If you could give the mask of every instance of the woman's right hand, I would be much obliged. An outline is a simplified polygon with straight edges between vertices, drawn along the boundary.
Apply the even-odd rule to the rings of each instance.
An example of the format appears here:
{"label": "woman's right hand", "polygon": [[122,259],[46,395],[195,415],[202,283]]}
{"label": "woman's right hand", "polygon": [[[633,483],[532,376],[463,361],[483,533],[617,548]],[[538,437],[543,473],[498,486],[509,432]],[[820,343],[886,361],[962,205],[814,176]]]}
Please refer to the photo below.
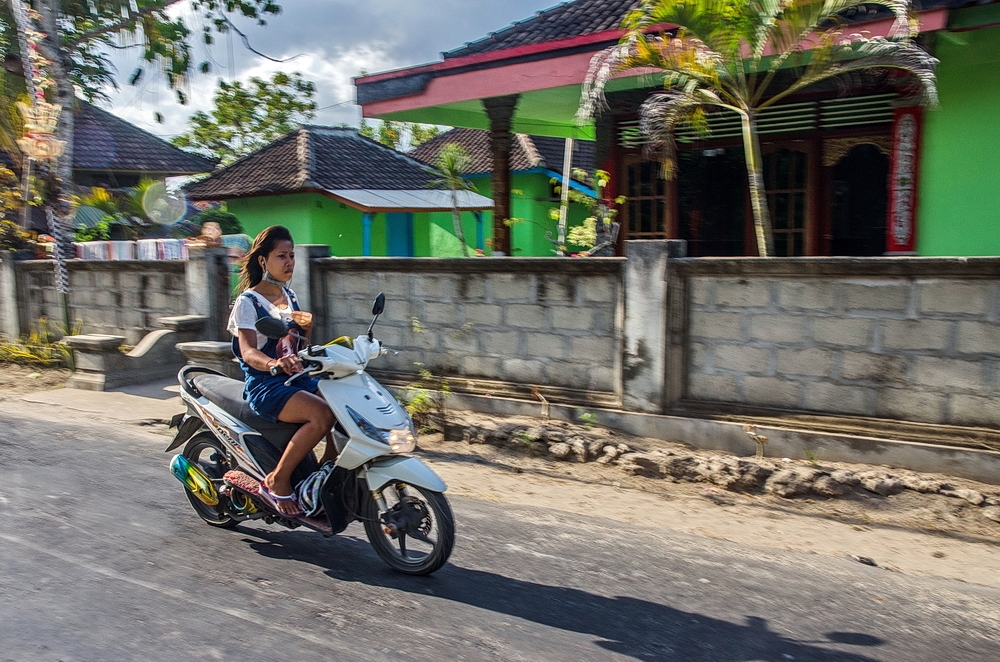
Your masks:
{"label": "woman's right hand", "polygon": [[303,366],[298,356],[293,354],[276,359],[269,363],[269,370],[273,375],[278,372],[282,372],[287,375],[296,374],[303,371]]}

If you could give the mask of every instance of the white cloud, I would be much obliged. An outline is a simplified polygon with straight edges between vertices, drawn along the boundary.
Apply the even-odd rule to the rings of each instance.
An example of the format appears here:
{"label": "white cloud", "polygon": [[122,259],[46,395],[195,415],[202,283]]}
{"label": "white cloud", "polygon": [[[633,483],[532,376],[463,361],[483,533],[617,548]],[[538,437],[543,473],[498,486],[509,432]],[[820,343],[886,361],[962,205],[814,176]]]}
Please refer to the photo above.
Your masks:
{"label": "white cloud", "polygon": [[[168,139],[183,132],[189,115],[198,110],[209,110],[219,77],[246,80],[252,76],[269,77],[274,71],[297,71],[316,84],[318,111],[315,124],[357,124],[361,112],[353,103],[355,93],[351,79],[365,69],[372,73],[438,60],[441,53],[482,37],[551,4],[551,0],[396,0],[284,0],[282,14],[268,19],[267,27],[258,27],[252,20],[234,19],[235,24],[246,34],[255,49],[277,59],[299,56],[288,62],[276,63],[247,51],[238,36],[217,35],[213,46],[200,44],[201,18],[185,3],[172,10],[192,29],[194,62],[209,61],[212,71],[208,74],[193,73],[186,85],[188,105],[180,105],[162,77],[150,71],[136,88],[126,83],[139,59],[134,51],[113,52],[121,90],[108,92],[112,100],[109,110],[142,128]],[[157,112],[164,118],[161,124],[156,121]]]}

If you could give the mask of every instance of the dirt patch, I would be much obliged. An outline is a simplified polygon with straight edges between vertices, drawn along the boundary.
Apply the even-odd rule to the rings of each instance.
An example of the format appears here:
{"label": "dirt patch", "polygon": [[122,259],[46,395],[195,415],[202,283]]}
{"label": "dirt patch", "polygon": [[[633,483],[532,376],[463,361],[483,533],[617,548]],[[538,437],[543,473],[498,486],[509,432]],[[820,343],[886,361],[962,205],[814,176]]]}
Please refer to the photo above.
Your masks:
{"label": "dirt patch", "polygon": [[[888,569],[1000,586],[1000,524],[990,519],[1000,488],[942,475],[916,474],[880,466],[770,459],[737,458],[727,453],[696,450],[682,444],[637,438],[607,430],[522,418],[494,419],[480,414],[450,413],[448,434],[423,435],[420,442],[422,454],[446,480],[454,494],[505,503],[541,506],[559,510],[755,545],[852,558]],[[745,472],[732,471],[737,462],[772,467],[769,476],[739,483]],[[548,442],[536,437],[540,428],[559,428],[567,435],[565,440]],[[629,448],[614,459],[598,464],[606,446]],[[547,448],[560,442],[571,447],[565,459],[558,459]],[[503,429],[508,442],[488,441],[489,431]],[[793,488],[796,478],[808,477],[808,488]],[[585,462],[580,461],[588,440],[595,442]],[[719,471],[700,473],[691,467],[714,467]],[[846,481],[818,480],[835,475]],[[832,490],[830,496],[822,496],[817,490]],[[679,467],[675,475],[662,468]],[[557,446],[557,456],[566,450]]]}
{"label": "dirt patch", "polygon": [[5,363],[0,363],[0,400],[13,396],[64,387],[72,372],[67,369],[43,368]]}

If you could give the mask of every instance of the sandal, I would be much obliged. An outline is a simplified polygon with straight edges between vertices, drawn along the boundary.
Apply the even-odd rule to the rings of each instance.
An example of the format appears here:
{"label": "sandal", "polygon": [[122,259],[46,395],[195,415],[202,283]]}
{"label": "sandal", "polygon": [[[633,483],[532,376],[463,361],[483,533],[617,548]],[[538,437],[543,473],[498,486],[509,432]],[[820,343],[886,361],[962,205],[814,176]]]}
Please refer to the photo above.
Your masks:
{"label": "sandal", "polygon": [[[295,493],[284,496],[276,494],[269,489],[261,482],[257,492],[270,507],[281,515],[287,517],[298,517],[304,514],[302,510],[299,506],[297,497]],[[278,506],[278,502],[290,502],[294,503],[297,512],[287,513],[283,512]]]}

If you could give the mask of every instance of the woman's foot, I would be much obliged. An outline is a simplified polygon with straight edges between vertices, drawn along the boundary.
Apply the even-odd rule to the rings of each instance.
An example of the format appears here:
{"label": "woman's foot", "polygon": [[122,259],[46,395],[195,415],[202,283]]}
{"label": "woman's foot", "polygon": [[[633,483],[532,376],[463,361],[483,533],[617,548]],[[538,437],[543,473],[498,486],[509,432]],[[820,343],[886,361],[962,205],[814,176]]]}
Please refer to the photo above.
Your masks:
{"label": "woman's foot", "polygon": [[289,482],[281,484],[271,476],[267,476],[262,483],[262,487],[268,492],[264,495],[281,514],[291,517],[302,515],[303,511],[298,505],[296,496]]}

